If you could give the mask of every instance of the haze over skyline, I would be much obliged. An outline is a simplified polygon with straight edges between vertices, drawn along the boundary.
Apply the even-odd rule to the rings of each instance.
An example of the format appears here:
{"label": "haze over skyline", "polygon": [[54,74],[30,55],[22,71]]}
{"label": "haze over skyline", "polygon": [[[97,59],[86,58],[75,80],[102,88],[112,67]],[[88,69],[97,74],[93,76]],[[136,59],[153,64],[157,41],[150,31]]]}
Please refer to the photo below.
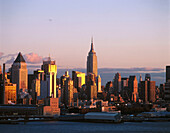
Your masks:
{"label": "haze over skyline", "polygon": [[0,0],[0,9],[1,7],[0,19],[0,65],[5,62],[10,64],[14,59],[18,52],[22,52],[28,63],[37,64],[41,64],[43,58],[49,55],[54,59],[61,68],[86,68],[87,53],[90,49],[91,35],[94,39],[94,46],[98,59],[98,68],[121,68],[142,67],[163,68],[168,64],[170,64],[170,18],[170,0],[108,0],[104,1],[100,0],[92,0],[80,1],[76,0],[66,1],[28,0],[30,1],[22,0],[16,0],[12,1],[8,0]]}

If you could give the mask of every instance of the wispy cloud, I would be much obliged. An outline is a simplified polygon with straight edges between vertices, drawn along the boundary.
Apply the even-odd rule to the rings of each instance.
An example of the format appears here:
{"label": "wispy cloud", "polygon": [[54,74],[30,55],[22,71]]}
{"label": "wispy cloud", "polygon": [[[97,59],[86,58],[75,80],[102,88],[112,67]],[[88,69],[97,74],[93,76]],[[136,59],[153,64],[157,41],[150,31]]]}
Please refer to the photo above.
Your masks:
{"label": "wispy cloud", "polygon": [[13,57],[10,58],[10,59],[5,62],[5,64],[12,64],[14,62],[15,58]]}
{"label": "wispy cloud", "polygon": [[[8,59],[14,57],[18,54],[15,53],[15,54],[7,54],[7,55],[4,55],[4,53],[0,52],[0,53],[2,53],[2,56],[0,56],[0,60],[5,60],[5,59]],[[4,55],[4,56],[3,55]]]}

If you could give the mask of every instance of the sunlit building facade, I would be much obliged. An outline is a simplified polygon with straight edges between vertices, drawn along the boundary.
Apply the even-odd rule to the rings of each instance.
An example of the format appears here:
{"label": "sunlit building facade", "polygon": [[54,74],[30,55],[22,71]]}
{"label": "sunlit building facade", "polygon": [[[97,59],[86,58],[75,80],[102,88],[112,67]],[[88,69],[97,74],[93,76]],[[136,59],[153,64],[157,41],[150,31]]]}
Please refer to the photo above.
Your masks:
{"label": "sunlit building facade", "polygon": [[19,52],[18,56],[17,57],[13,63],[11,69],[12,83],[18,84],[17,85],[17,94],[18,94],[20,89],[29,89],[27,88],[28,82],[28,74],[27,65],[21,53]]}
{"label": "sunlit building facade", "polygon": [[74,87],[78,89],[82,87],[82,85],[86,84],[85,83],[85,73],[80,72],[76,71],[72,71],[72,78],[74,86]]}
{"label": "sunlit building facade", "polygon": [[43,66],[42,64],[41,68],[44,72],[45,73],[45,77],[44,84],[42,81],[42,92],[46,95],[43,97],[49,97],[56,98],[56,83],[57,69],[57,65],[56,65],[54,60],[53,62],[49,56],[48,59],[43,61]]}

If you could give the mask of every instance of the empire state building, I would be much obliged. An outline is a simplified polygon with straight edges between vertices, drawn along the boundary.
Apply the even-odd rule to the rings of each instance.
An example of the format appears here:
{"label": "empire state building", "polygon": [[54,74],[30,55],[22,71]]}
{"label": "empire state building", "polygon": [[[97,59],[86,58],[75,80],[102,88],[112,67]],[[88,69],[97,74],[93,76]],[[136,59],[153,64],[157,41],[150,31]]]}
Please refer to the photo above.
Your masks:
{"label": "empire state building", "polygon": [[88,54],[87,59],[87,74],[91,73],[95,74],[95,77],[97,77],[97,59],[96,52],[94,50],[93,41],[93,37],[91,40],[91,48]]}

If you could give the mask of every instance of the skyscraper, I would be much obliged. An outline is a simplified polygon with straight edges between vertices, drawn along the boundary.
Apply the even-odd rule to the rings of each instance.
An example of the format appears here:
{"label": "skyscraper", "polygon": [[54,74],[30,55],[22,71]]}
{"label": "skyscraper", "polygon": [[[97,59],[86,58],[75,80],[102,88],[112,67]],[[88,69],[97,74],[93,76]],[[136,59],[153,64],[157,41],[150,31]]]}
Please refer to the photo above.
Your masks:
{"label": "skyscraper", "polygon": [[12,83],[18,84],[17,85],[17,94],[18,94],[20,89],[29,89],[27,88],[28,82],[27,84],[28,80],[28,74],[27,65],[21,53],[20,51],[15,61],[13,62],[11,70],[12,78]]}
{"label": "skyscraper", "polygon": [[43,66],[42,64],[41,69],[44,71],[45,75],[45,79],[44,83],[42,82],[44,85],[42,88],[42,93],[44,90],[45,96],[46,98],[46,96],[49,97],[56,98],[56,83],[57,69],[57,65],[56,65],[54,60],[53,62],[49,56],[48,59],[43,61]]}
{"label": "skyscraper", "polygon": [[121,77],[120,73],[116,73],[114,79],[114,91],[118,93],[120,93],[121,89]]}
{"label": "skyscraper", "polygon": [[138,82],[136,76],[130,76],[129,78],[128,85],[130,93],[129,94],[129,98],[132,100],[130,101],[137,102],[138,94]]}
{"label": "skyscraper", "polygon": [[166,66],[166,81],[167,83],[169,79],[170,81],[170,66]]}
{"label": "skyscraper", "polygon": [[156,99],[155,98],[156,91],[155,88],[155,81],[151,81],[145,80],[146,81],[141,81],[141,85],[140,94],[139,92],[140,99],[142,99],[144,103],[153,102],[155,102]]}
{"label": "skyscraper", "polygon": [[97,92],[101,93],[102,92],[101,87],[101,79],[100,75],[98,75],[96,81],[97,88]]}
{"label": "skyscraper", "polygon": [[64,94],[65,94],[64,97],[64,102],[65,106],[73,106],[74,104],[74,99],[73,94],[74,96],[74,92],[73,79],[72,81],[70,77],[66,79],[65,83]]}
{"label": "skyscraper", "polygon": [[0,66],[0,74],[2,74],[1,65]]}
{"label": "skyscraper", "polygon": [[170,102],[170,66],[166,66],[166,80],[164,94],[164,99],[166,102]]}
{"label": "skyscraper", "polygon": [[78,89],[79,90],[82,86],[83,85],[85,84],[85,73],[80,72],[76,71],[72,71],[72,78],[74,87]]}
{"label": "skyscraper", "polygon": [[97,99],[97,89],[96,82],[96,78],[94,73],[88,73],[87,77],[86,78],[86,85],[87,99],[89,100],[93,99]]}
{"label": "skyscraper", "polygon": [[90,73],[94,73],[95,75],[96,78],[97,76],[97,72],[98,74],[97,69],[97,59],[96,52],[94,50],[93,41],[93,37],[91,40],[91,48],[88,54],[87,61],[87,74]]}

